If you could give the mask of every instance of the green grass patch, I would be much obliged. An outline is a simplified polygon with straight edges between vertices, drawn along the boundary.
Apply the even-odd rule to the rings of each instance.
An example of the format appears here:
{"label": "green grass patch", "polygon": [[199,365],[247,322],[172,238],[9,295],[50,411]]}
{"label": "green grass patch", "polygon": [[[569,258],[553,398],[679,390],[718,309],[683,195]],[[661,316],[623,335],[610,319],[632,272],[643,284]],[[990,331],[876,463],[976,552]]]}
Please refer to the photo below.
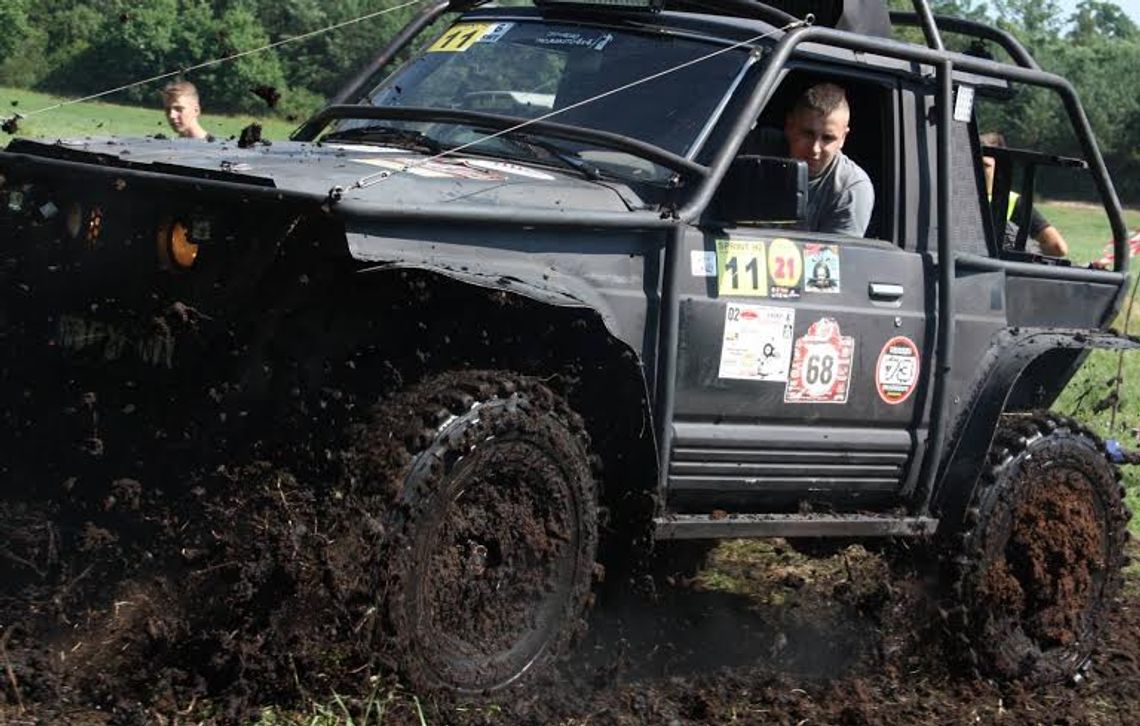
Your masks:
{"label": "green grass patch", "polygon": [[[1113,426],[1111,407],[1100,407],[1112,390],[1121,360],[1119,354],[1106,351],[1092,351],[1081,369],[1053,406],[1054,410],[1077,418],[1091,426],[1100,436],[1118,439],[1126,448],[1137,448],[1140,444],[1135,432],[1140,422],[1140,354],[1124,354],[1120,374],[1123,380],[1120,405]],[[1044,202],[1039,209],[1064,235],[1070,246],[1070,256],[1075,264],[1083,265],[1101,256],[1112,235],[1108,219],[1103,209],[1095,205],[1069,202]],[[1140,467],[1123,467],[1128,506],[1134,511],[1140,511]],[[1140,209],[1125,210],[1125,224],[1132,230],[1140,228]],[[1140,334],[1140,309],[1135,309],[1127,326],[1129,333]],[[1140,517],[1132,519],[1131,528],[1134,534],[1140,535]],[[1115,323],[1120,330],[1125,328],[1125,311]],[[1133,288],[1138,283],[1133,272]],[[1133,260],[1133,264],[1140,264],[1140,260]]]}
{"label": "green grass patch", "polygon": [[[39,113],[34,112],[70,100],[37,92],[0,86],[0,116],[7,118],[14,113],[33,114],[28,118],[19,120],[18,137],[49,139],[116,136],[125,137],[152,136],[159,133],[172,135],[164,116],[161,104],[156,101],[154,107],[143,107],[93,101],[74,104]],[[271,140],[285,140],[298,124],[280,118],[267,108],[264,115],[229,116],[203,113],[202,123],[208,132],[221,139],[239,135],[242,128],[254,122],[263,125],[262,137]],[[0,132],[0,146],[12,137]]]}
{"label": "green grass patch", "polygon": [[[1062,234],[1070,246],[1070,257],[1075,264],[1084,265],[1102,256],[1105,246],[1109,244],[1112,238],[1112,233],[1108,218],[1102,207],[1092,204],[1076,202],[1045,201],[1035,206]],[[1127,227],[1132,230],[1140,229],[1140,209],[1126,209],[1123,217]]]}

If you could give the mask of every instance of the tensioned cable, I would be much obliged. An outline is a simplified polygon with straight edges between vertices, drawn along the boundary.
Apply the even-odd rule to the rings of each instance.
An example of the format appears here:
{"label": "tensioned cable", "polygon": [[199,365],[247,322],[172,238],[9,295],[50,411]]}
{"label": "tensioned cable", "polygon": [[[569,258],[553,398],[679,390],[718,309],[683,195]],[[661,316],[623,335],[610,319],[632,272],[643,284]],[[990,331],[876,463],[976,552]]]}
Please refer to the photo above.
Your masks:
{"label": "tensioned cable", "polygon": [[[601,93],[502,130],[487,135],[462,145],[441,152],[421,160],[405,164],[399,169],[380,172],[362,177],[354,182],[350,188],[362,189],[385,180],[397,174],[406,172],[425,165],[444,157],[458,153],[468,148],[517,131],[604,98],[659,78],[744,46],[750,45],[779,33],[786,32],[794,28],[810,25],[814,20],[814,15],[808,14],[805,18],[748,39],[730,45],[715,51]],[[338,196],[333,189],[329,196]]]}
{"label": "tensioned cable", "polygon": [[426,0],[409,0],[398,5],[296,36],[289,37],[258,48],[242,51],[184,68],[168,72],[101,92],[76,99],[72,99],[26,113],[17,113],[15,118],[26,118],[74,104],[89,101],[146,84],[231,61],[246,56],[272,49],[286,44],[308,39],[329,32],[391,13],[423,2]]}

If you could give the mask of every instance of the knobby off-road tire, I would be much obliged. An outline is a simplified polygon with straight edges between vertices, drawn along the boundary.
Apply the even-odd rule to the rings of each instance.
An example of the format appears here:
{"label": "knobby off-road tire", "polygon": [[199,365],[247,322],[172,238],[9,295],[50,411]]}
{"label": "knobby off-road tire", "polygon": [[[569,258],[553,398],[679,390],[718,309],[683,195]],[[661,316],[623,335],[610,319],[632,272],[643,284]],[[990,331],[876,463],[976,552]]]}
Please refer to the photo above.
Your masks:
{"label": "knobby off-road tire", "polygon": [[377,420],[407,434],[407,463],[397,475],[397,502],[389,517],[383,577],[384,638],[412,687],[464,694],[489,693],[523,681],[564,652],[582,628],[591,593],[597,548],[598,504],[589,442],[581,420],[560,397],[532,379],[502,372],[465,372],[440,375],[397,397],[377,413]]}
{"label": "knobby off-road tire", "polygon": [[963,656],[981,672],[1001,678],[1013,678],[1036,684],[1063,680],[1077,674],[1094,650],[1107,613],[1120,589],[1129,514],[1124,505],[1119,471],[1105,458],[1100,440],[1076,421],[1050,414],[1005,417],[992,446],[989,463],[965,517],[964,528],[949,551],[951,598],[957,602],[949,612]]}

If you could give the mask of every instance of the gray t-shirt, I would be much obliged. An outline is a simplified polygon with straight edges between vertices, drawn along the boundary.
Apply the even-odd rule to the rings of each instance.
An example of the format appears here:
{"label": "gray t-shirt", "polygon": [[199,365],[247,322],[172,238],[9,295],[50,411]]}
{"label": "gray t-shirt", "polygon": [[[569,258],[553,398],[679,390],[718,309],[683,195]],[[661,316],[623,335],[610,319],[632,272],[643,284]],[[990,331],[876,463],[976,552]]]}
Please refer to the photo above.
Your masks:
{"label": "gray t-shirt", "polygon": [[874,202],[874,190],[870,178],[856,163],[840,152],[818,177],[809,179],[809,191],[806,216],[795,228],[804,230],[863,237],[869,224]]}

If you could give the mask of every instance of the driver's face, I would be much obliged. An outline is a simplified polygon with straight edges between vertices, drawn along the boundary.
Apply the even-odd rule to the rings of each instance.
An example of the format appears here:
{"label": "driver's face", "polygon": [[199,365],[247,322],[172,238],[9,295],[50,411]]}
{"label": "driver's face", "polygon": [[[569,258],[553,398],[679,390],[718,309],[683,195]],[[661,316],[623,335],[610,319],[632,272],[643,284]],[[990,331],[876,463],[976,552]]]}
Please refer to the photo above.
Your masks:
{"label": "driver's face", "polygon": [[786,117],[785,132],[792,158],[807,162],[810,177],[814,177],[819,175],[843,147],[849,128],[849,109],[841,107],[826,115],[810,110],[795,110]]}
{"label": "driver's face", "polygon": [[172,130],[181,136],[185,136],[191,133],[195,122],[201,113],[198,101],[191,95],[183,94],[166,100],[165,107],[165,115]]}

